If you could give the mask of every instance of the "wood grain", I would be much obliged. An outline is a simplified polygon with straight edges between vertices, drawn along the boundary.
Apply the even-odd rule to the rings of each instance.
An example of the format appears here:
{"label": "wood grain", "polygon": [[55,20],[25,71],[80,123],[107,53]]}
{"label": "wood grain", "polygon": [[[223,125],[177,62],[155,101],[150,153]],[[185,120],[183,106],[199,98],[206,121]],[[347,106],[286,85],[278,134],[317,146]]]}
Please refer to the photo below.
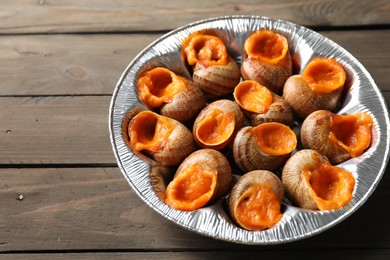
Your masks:
{"label": "wood grain", "polygon": [[0,58],[2,62],[2,70],[0,74],[0,95],[86,95],[107,94],[111,95],[122,73],[134,57],[144,48],[160,35],[156,34],[149,35],[145,34],[139,35],[43,35],[9,36],[0,37]]}
{"label": "wood grain", "polygon": [[235,3],[221,0],[213,1],[204,0],[194,1],[181,1],[175,0],[162,2],[157,0],[149,1],[127,1],[123,0],[111,2],[96,0],[87,2],[72,0],[61,1],[43,0],[32,0],[12,1],[2,0],[0,3],[2,7],[0,34],[28,33],[41,33],[68,32],[145,31],[168,30],[198,20],[212,17],[230,15],[257,15],[283,19],[307,26],[332,26],[390,24],[389,8],[387,0],[370,1],[362,0],[352,0],[294,1],[284,0],[280,1],[264,0],[259,1],[253,0],[240,1]]}
{"label": "wood grain", "polygon": [[114,164],[115,160],[109,140],[108,121],[109,104],[112,97],[107,96],[99,97],[92,96],[68,97],[58,96],[60,97],[6,97],[0,98],[0,123],[0,144],[4,149],[0,149],[0,164]]}
{"label": "wood grain", "polygon": [[[38,253],[34,254],[30,253],[24,254],[14,254],[0,255],[0,259],[14,260],[15,259],[37,259],[41,260],[50,259],[91,259],[95,260],[104,259],[109,259],[113,260],[118,259],[149,259],[153,260],[158,259],[168,259],[173,260],[178,259],[182,260],[191,259],[211,259],[209,260],[222,259],[226,260],[233,259],[255,259],[259,258],[284,259],[289,259],[292,255],[296,258],[303,259],[331,259],[335,257],[336,252],[327,250],[306,251],[300,250],[265,250],[261,248],[253,251],[223,252],[126,252],[104,253],[100,252],[72,253]],[[347,256],[353,259],[358,259],[381,260],[390,258],[390,250],[385,249],[363,250],[346,249],[344,250],[337,250],[337,256]]]}
{"label": "wood grain", "polygon": [[[48,164],[116,165],[116,163],[109,139],[108,124],[108,115],[111,96],[56,96],[54,97],[0,97],[0,123],[0,145],[6,149],[0,149],[0,164],[6,165],[31,164],[35,165]],[[384,92],[384,96],[389,106],[390,102],[390,92]]]}
{"label": "wood grain", "polygon": [[340,224],[314,237],[292,243],[265,247],[247,246],[211,239],[186,230],[170,222],[152,210],[134,193],[117,168],[40,168],[26,169],[0,169],[0,252],[34,251],[38,252],[49,251],[82,250],[86,252],[103,250],[142,251],[213,251],[255,251],[265,249],[278,251],[283,250],[299,250],[310,248],[310,251],[330,249],[337,250],[363,250],[373,248],[390,250],[388,239],[390,227],[387,223],[390,216],[390,212],[382,209],[387,203],[390,192],[390,173],[388,169],[375,191],[361,208]]}
{"label": "wood grain", "polygon": [[234,244],[199,235],[179,227],[158,214],[138,197],[117,167],[110,143],[108,129],[108,114],[112,93],[122,73],[133,58],[150,43],[168,31],[200,19],[228,15],[257,15],[283,19],[312,28],[339,44],[357,58],[374,78],[389,106],[390,102],[390,6],[388,0],[323,0],[319,1],[303,0],[184,1],[174,0],[129,1],[23,0],[14,1],[0,0],[0,218],[0,259],[227,259],[246,259],[261,257],[327,259],[331,258],[390,259],[390,232],[388,202],[390,194],[390,165],[378,186],[362,207],[341,223],[313,237],[287,244],[268,246],[254,246]]}
{"label": "wood grain", "polygon": [[[110,35],[98,34],[96,35],[39,35],[5,36],[0,37],[0,58],[2,62],[0,77],[0,96],[38,95],[111,95],[122,73],[137,54],[153,41],[162,35],[160,34],[136,34],[122,35],[114,34]],[[390,90],[389,66],[390,62],[390,44],[384,44],[390,42],[390,30],[373,30],[353,31],[323,31],[322,34],[339,44],[353,55],[363,64],[382,90]]]}

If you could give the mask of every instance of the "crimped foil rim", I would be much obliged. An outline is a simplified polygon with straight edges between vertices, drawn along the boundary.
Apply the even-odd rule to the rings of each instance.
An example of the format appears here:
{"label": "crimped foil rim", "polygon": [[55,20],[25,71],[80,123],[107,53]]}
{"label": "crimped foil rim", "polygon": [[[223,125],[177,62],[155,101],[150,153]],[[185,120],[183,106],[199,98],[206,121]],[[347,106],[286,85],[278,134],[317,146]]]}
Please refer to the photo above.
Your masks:
{"label": "crimped foil rim", "polygon": [[[389,118],[387,106],[379,89],[368,72],[357,59],[344,49],[329,39],[305,27],[283,20],[257,16],[225,16],[197,21],[180,27],[162,36],[153,42],[137,55],[127,67],[120,78],[114,91],[109,110],[109,131],[112,148],[118,164],[126,180],[140,198],[154,210],[167,219],[184,228],[213,238],[242,244],[263,245],[284,243],[310,237],[326,230],[344,220],[358,209],[368,198],[376,188],[385,170],[389,157],[389,124]],[[339,165],[354,172],[357,183],[353,199],[348,205],[339,210],[333,211],[314,211],[304,210],[287,204],[283,219],[273,228],[263,231],[248,231],[240,228],[235,225],[224,210],[221,201],[203,209],[191,212],[185,212],[173,209],[161,201],[154,192],[149,180],[149,165],[134,155],[125,143],[121,130],[123,119],[130,108],[137,105],[142,106],[137,99],[134,88],[135,77],[138,71],[152,59],[170,63],[172,58],[176,63],[177,56],[169,56],[170,51],[177,50],[178,41],[193,32],[205,28],[225,30],[227,26],[232,34],[232,38],[245,35],[259,27],[277,30],[289,36],[289,40],[295,43],[295,52],[300,55],[301,67],[314,55],[337,56],[344,64],[354,81],[350,89],[339,113],[351,113],[362,111],[370,113],[375,121],[373,141],[373,146],[363,155]],[[178,72],[182,74],[187,73],[179,68]],[[239,31],[247,28],[252,30]]]}

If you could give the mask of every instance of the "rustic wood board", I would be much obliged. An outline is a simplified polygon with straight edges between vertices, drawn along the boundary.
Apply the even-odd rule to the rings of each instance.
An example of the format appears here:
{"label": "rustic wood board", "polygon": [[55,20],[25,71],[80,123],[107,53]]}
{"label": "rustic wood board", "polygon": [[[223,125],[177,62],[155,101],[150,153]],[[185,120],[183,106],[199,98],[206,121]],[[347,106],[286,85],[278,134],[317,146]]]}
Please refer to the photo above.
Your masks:
{"label": "rustic wood board", "polygon": [[390,259],[389,224],[390,213],[386,208],[390,194],[390,166],[386,171],[376,190],[359,210],[340,224],[314,237],[284,245],[264,246],[238,245],[202,236],[184,229],[167,220],[148,207],[133,191],[117,167],[110,143],[108,129],[108,111],[112,93],[121,75],[131,60],[150,43],[168,31],[200,19],[228,15],[257,15],[283,19],[312,28],[333,40],[355,56],[366,68],[382,91],[386,102],[390,105],[390,32],[389,0],[352,0],[290,1],[286,0],[200,1],[124,1],[26,0],[12,1],[0,0],[0,174],[0,259],[219,259],[274,257],[286,258],[299,257],[326,259],[343,256],[358,259]]}
{"label": "rustic wood board", "polygon": [[[41,164],[52,165],[64,164],[89,165],[117,165],[109,139],[108,118],[111,96],[50,96],[48,97],[0,97],[0,123],[0,145],[6,149],[0,149],[0,164],[7,165],[37,165]],[[390,92],[383,92],[387,103],[390,104]]]}
{"label": "rustic wood board", "polygon": [[4,148],[0,150],[0,164],[78,164],[115,164],[115,160],[109,139],[108,118],[111,96],[80,96],[76,97],[66,96],[56,96],[52,97],[0,97],[0,123],[0,145]]}
{"label": "rustic wood board", "polygon": [[81,1],[69,0],[59,2],[50,0],[22,1],[2,1],[2,3],[0,31],[1,34],[28,33],[87,32],[126,31],[145,31],[168,30],[198,20],[212,17],[230,15],[257,15],[288,20],[302,25],[321,26],[373,25],[390,23],[390,18],[388,14],[388,0],[373,1],[355,0],[294,1],[284,0],[280,1],[266,0],[245,0],[234,3],[221,0],[213,1],[204,0],[194,1],[161,1],[157,0],[149,1],[127,1],[123,0],[111,2],[99,0],[85,2]]}
{"label": "rustic wood board", "polygon": [[385,249],[363,250],[356,250],[350,249],[333,251],[325,250],[280,250],[261,249],[263,248],[251,251],[229,251],[225,250],[224,252],[217,251],[217,252],[165,252],[119,252],[111,253],[93,252],[71,253],[33,253],[0,255],[0,259],[5,259],[9,260],[18,259],[37,259],[41,260],[50,259],[91,259],[95,260],[104,259],[149,259],[153,260],[158,259],[168,259],[172,260],[179,259],[211,259],[209,260],[222,259],[226,260],[233,259],[256,259],[260,258],[281,259],[289,259],[292,255],[296,259],[331,259],[340,256],[347,256],[351,259],[358,259],[381,260],[390,258],[390,250]]}
{"label": "rustic wood board", "polygon": [[0,95],[87,95],[112,94],[120,76],[131,61],[140,51],[157,38],[161,34],[107,35],[101,35],[42,35],[4,36],[0,37],[0,57],[2,61],[2,73],[0,73]]}
{"label": "rustic wood board", "polygon": [[0,169],[0,205],[8,205],[0,209],[0,252],[56,251],[73,250],[97,251],[101,250],[162,251],[211,251],[226,248],[233,250],[261,250],[265,248],[275,250],[297,250],[307,248],[323,250],[328,249],[339,250],[390,249],[388,242],[390,227],[387,223],[390,216],[390,212],[382,209],[387,204],[390,193],[390,170],[388,169],[376,190],[363,206],[347,219],[334,227],[312,238],[281,245],[261,247],[233,244],[205,237],[183,229],[170,222],[149,208],[132,190],[125,180],[118,168],[46,168]]}
{"label": "rustic wood board", "polygon": [[[127,66],[136,55],[153,41],[163,34],[117,34],[109,35],[105,34],[85,35],[32,35],[4,36],[0,37],[0,57],[2,61],[2,73],[0,73],[0,96],[35,95],[111,95],[121,75]],[[390,63],[390,44],[383,43],[390,43],[390,30],[353,31],[320,31],[324,36],[328,37],[346,49],[362,63],[375,80],[382,90],[390,90],[389,67],[382,65]]]}

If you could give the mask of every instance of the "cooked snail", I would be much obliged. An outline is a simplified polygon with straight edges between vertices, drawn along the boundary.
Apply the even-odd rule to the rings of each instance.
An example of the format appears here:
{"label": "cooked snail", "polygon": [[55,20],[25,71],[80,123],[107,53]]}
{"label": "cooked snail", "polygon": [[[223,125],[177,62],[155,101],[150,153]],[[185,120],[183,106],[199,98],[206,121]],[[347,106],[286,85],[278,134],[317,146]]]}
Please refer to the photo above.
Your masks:
{"label": "cooked snail", "polygon": [[233,153],[234,159],[238,167],[244,172],[261,169],[273,171],[280,167],[287,160],[291,153],[296,148],[297,140],[295,133],[287,126],[283,124],[275,122],[270,122],[259,125],[255,127],[250,126],[244,127],[238,131],[233,143]]}
{"label": "cooked snail", "polygon": [[301,75],[292,75],[285,83],[283,91],[283,96],[290,105],[297,116],[303,119],[316,110],[328,110],[330,111],[336,108],[342,95],[346,78],[346,74],[341,64],[334,59],[326,58],[316,58],[309,63]]}
{"label": "cooked snail", "polygon": [[193,135],[196,142],[201,148],[212,148],[218,150],[223,149],[232,142],[237,131],[242,127],[243,123],[244,117],[239,107],[235,102],[224,99],[215,101],[206,106],[197,116],[193,125]]}
{"label": "cooked snail", "polygon": [[297,152],[287,161],[283,169],[282,176],[282,181],[289,198],[297,205],[303,208],[315,210],[335,210],[344,206],[352,199],[354,190],[355,180],[351,172],[336,166],[332,166],[325,156],[314,150],[305,149]]}
{"label": "cooked snail", "polygon": [[223,154],[213,149],[202,149],[194,152],[187,157],[179,166],[173,179],[168,185],[166,189],[166,198],[165,202],[172,207],[179,210],[192,211],[200,208],[208,204],[214,200],[226,194],[230,188],[232,179],[231,169],[229,163]]}
{"label": "cooked snail", "polygon": [[267,122],[279,122],[288,125],[292,123],[293,119],[293,113],[291,108],[287,102],[281,97],[272,92],[267,88],[256,81],[250,80],[246,80],[239,83],[236,87],[233,94],[236,101],[247,118],[251,120],[251,124],[255,126]]}
{"label": "cooked snail", "polygon": [[157,67],[142,74],[137,80],[136,87],[140,101],[147,106],[150,110],[156,109],[160,114],[177,120],[181,122],[185,122],[194,118],[205,105],[205,99],[201,90],[190,80],[177,75],[169,69],[161,67]]}
{"label": "cooked snail", "polygon": [[241,69],[241,73],[244,80],[255,80],[268,88],[273,92],[277,94],[281,94],[284,85],[286,81],[292,74],[292,63],[287,39],[283,35],[269,30],[263,29],[253,33],[245,40],[244,47],[244,57]]}
{"label": "cooked snail", "polygon": [[155,161],[163,165],[172,166],[180,164],[194,149],[194,142],[192,134],[184,125],[177,121],[168,117],[162,116],[150,111],[142,111],[132,118],[128,126],[128,135],[129,137],[128,144],[134,153],[143,153]]}
{"label": "cooked snail", "polygon": [[192,78],[194,82],[205,94],[209,99],[213,99],[232,93],[235,87],[239,82],[241,76],[239,67],[234,60],[229,54],[223,41],[215,35],[207,34],[207,32],[196,32],[185,39],[182,44],[182,56],[186,63],[193,68],[193,74]]}
{"label": "cooked snail", "polygon": [[234,186],[229,196],[229,210],[233,219],[239,226],[248,230],[262,230],[270,228],[280,221],[283,215],[281,212],[281,205],[284,195],[284,189],[281,180],[272,172],[264,170],[257,170],[246,173],[242,176]]}
{"label": "cooked snail", "polygon": [[338,115],[326,110],[319,110],[309,115],[304,121],[301,128],[301,139],[302,143],[305,148],[317,150],[328,158],[332,164],[338,164],[352,158],[360,155],[371,145],[371,131],[373,124],[373,118],[368,114],[363,112],[347,115]]}

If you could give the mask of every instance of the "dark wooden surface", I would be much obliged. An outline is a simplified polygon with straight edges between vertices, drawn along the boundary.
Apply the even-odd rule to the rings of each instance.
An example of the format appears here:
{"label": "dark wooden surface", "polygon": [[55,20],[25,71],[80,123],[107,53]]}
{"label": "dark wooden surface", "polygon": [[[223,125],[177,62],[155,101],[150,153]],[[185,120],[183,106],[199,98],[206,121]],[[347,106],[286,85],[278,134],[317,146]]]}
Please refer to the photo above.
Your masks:
{"label": "dark wooden surface", "polygon": [[119,78],[126,66],[143,48],[168,31],[196,20],[223,15],[250,14],[284,19],[309,27],[330,38],[353,54],[366,68],[382,91],[386,101],[390,105],[390,5],[388,1],[347,0],[299,1],[107,1],[62,1],[38,0],[0,1],[0,259],[36,258],[41,259],[141,259],[193,259],[282,257],[364,259],[390,259],[390,213],[388,209],[390,194],[390,166],[386,171],[376,190],[362,207],[342,223],[314,237],[282,245],[264,246],[248,246],[219,241],[184,230],[160,216],[142,202],[130,188],[117,166],[109,140],[108,129],[108,111],[112,93]]}

